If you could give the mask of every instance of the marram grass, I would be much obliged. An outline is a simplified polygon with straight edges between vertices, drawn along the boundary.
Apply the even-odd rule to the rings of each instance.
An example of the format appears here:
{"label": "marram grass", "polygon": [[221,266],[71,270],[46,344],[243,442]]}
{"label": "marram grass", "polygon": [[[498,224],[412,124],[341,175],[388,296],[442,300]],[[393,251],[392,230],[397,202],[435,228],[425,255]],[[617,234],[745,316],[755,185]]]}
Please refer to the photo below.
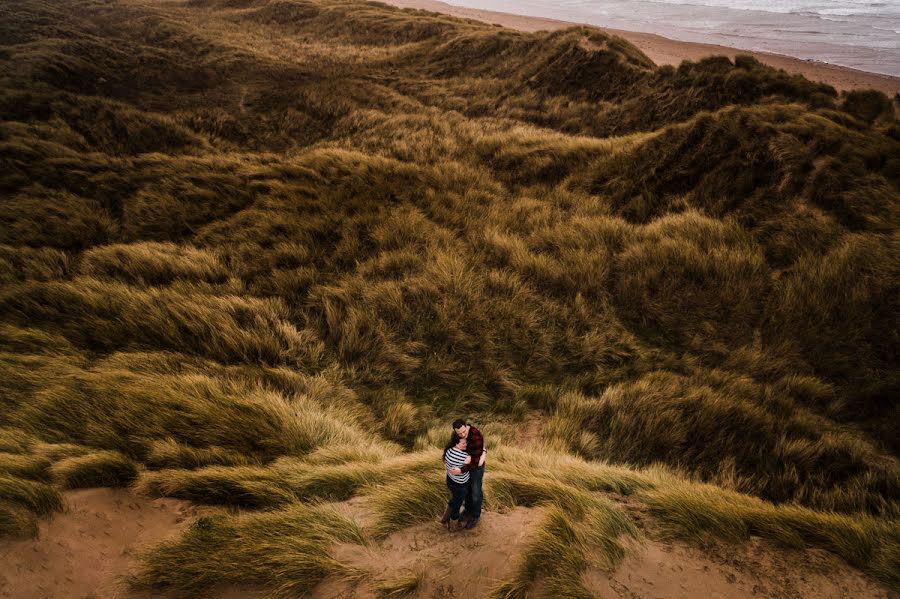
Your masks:
{"label": "marram grass", "polygon": [[55,482],[64,488],[105,487],[126,487],[138,478],[138,469],[135,463],[127,457],[115,451],[98,451],[82,456],[64,458],[57,462],[50,468],[50,472]]}
{"label": "marram grass", "polygon": [[490,595],[497,599],[517,599],[531,596],[532,587],[539,579],[551,596],[586,598],[593,597],[581,581],[583,572],[592,564],[612,570],[625,555],[625,550],[618,538],[623,535],[635,537],[638,530],[628,517],[603,498],[592,498],[581,515],[574,514],[564,506],[553,505],[547,508],[534,536],[525,549],[513,576],[495,587]]}
{"label": "marram grass", "polygon": [[200,593],[214,585],[223,583],[256,584],[271,590],[277,596],[295,596],[310,591],[326,576],[353,573],[349,568],[329,556],[327,548],[331,542],[365,543],[365,538],[356,524],[336,511],[326,507],[297,504],[284,509],[263,514],[234,517],[222,515],[201,517],[180,539],[165,543],[146,554],[141,570],[132,577],[131,584],[138,588],[189,594]]}
{"label": "marram grass", "polygon": [[861,514],[851,515],[817,511],[795,506],[777,506],[750,496],[729,492],[712,486],[671,483],[652,490],[642,491],[638,496],[647,504],[667,535],[695,540],[707,535],[738,542],[748,539],[752,533],[780,544],[796,548],[818,547],[839,555],[849,563],[868,572],[890,586],[897,587],[900,581],[897,575],[900,570],[900,526],[896,521],[880,519]]}
{"label": "marram grass", "polygon": [[383,581],[377,584],[375,588],[376,596],[380,599],[390,599],[414,596],[416,592],[423,583],[425,572],[420,570],[420,571],[405,573]]}
{"label": "marram grass", "polygon": [[[270,585],[281,594],[301,594],[327,574],[347,571],[329,556],[325,536],[364,538],[326,513],[332,533],[302,535],[312,502],[366,496],[377,536],[437,517],[446,500],[438,453],[450,418],[468,416],[483,426],[490,446],[485,500],[492,511],[523,505],[546,511],[548,535],[565,543],[538,582],[557,595],[584,593],[575,576],[594,552],[613,565],[626,527],[597,502],[603,494],[630,495],[647,504],[665,531],[688,539],[710,534],[737,541],[756,534],[790,545],[824,547],[896,588],[900,417],[896,408],[899,252],[897,102],[875,91],[847,92],[766,67],[750,57],[715,57],[659,68],[626,41],[588,27],[530,33],[354,0],[267,3],[218,0],[166,5],[21,0],[5,12],[0,88],[0,368],[0,532],[29,535],[39,518],[63,508],[58,487],[136,482],[139,492],[254,510],[274,510],[271,534],[259,529],[267,514],[209,520],[147,558],[144,583],[194,595],[216,581]],[[504,588],[513,595],[530,592],[536,581],[518,573]],[[604,538],[585,536],[593,517]]]}

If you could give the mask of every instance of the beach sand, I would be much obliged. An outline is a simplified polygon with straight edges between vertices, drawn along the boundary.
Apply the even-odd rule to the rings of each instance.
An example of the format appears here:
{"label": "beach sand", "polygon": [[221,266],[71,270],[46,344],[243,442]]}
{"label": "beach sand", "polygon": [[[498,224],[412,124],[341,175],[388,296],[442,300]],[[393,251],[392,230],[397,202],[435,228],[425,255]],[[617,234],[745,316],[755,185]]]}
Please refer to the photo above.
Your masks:
{"label": "beach sand", "polygon": [[[811,80],[823,82],[833,86],[839,91],[870,88],[884,92],[890,96],[900,92],[900,78],[775,54],[742,50],[718,45],[679,41],[648,33],[634,32],[589,25],[626,39],[641,50],[658,65],[677,65],[686,60],[695,61],[709,55],[724,55],[732,58],[739,54],[752,55],[763,63],[793,74],[800,74]],[[481,21],[527,32],[558,29],[582,24],[545,18],[524,16],[500,12],[455,6],[436,0],[382,0],[388,4],[403,8],[421,9]]]}
{"label": "beach sand", "polygon": [[[67,510],[41,521],[38,538],[19,540],[0,539],[0,599],[174,599],[185,594],[132,590],[126,578],[137,570],[141,553],[163,541],[175,539],[202,515],[220,513],[218,509],[169,498],[150,499],[127,489],[95,488],[64,492]],[[821,550],[790,550],[756,538],[739,545],[710,541],[703,549],[678,541],[662,542],[648,538],[628,543],[626,558],[612,572],[590,565],[583,581],[595,596],[635,599],[655,598],[690,599],[696,597],[746,599],[761,597],[794,597],[798,599],[843,599],[849,597],[889,599],[890,592],[832,554]],[[541,509],[519,507],[505,512],[487,512],[477,529],[451,534],[438,522],[417,523],[364,546],[346,543],[331,548],[335,559],[367,575],[357,578],[343,573],[327,578],[309,594],[314,599],[352,598],[373,599],[380,596],[376,585],[414,571],[424,573],[416,597],[484,597],[499,582],[512,576],[542,517]],[[224,582],[201,594],[222,599],[258,599],[272,595],[272,589],[258,586],[238,586]],[[357,497],[333,506],[365,527],[376,519],[365,497]],[[623,509],[640,510],[639,503],[620,498]]]}

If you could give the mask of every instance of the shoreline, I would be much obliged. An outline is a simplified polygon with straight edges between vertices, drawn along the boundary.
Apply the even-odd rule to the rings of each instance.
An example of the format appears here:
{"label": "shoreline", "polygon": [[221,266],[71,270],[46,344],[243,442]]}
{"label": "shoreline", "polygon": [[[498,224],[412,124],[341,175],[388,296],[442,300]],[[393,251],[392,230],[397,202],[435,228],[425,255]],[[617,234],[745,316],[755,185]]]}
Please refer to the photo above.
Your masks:
{"label": "shoreline", "polygon": [[656,64],[677,66],[684,60],[695,61],[710,55],[724,55],[733,60],[737,54],[751,55],[764,64],[794,74],[799,74],[811,80],[829,84],[839,91],[858,89],[875,89],[891,96],[900,92],[900,77],[896,77],[772,53],[744,50],[713,44],[675,40],[651,33],[635,32],[589,24],[564,21],[543,17],[534,17],[481,9],[456,6],[437,0],[380,0],[395,7],[425,10],[502,26],[526,32],[553,30],[574,26],[587,26],[602,30],[625,39],[637,47]]}

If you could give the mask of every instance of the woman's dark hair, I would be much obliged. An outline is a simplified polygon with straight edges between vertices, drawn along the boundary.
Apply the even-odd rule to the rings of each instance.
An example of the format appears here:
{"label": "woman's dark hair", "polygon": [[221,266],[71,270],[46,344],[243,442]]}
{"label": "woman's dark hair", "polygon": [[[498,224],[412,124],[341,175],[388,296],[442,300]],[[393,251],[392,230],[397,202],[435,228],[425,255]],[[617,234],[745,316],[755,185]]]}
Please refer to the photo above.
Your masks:
{"label": "woman's dark hair", "polygon": [[443,453],[442,459],[446,460],[446,455],[450,448],[454,447],[459,441],[460,437],[454,432],[451,436],[450,440],[444,448]]}

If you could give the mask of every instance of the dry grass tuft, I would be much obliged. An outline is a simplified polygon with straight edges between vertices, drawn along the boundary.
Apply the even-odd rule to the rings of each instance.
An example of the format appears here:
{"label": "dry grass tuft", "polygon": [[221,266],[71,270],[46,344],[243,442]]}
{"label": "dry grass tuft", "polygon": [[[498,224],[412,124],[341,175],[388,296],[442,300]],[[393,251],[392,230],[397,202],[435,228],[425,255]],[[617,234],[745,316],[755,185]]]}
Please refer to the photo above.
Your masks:
{"label": "dry grass tuft", "polygon": [[422,584],[425,574],[424,570],[400,575],[388,580],[381,582],[375,588],[376,596],[382,599],[388,599],[400,597],[412,596]]}
{"label": "dry grass tuft", "polygon": [[365,539],[357,525],[334,510],[325,507],[297,504],[283,510],[262,514],[238,517],[220,516],[205,516],[198,520],[181,539],[165,543],[146,554],[143,567],[130,581],[133,586],[142,589],[190,594],[201,593],[218,583],[265,585],[276,596],[296,596],[310,591],[327,575],[350,573],[348,568],[327,555],[327,545],[335,541],[364,543]]}
{"label": "dry grass tuft", "polygon": [[639,495],[649,506],[652,512],[662,523],[666,534],[696,540],[707,534],[737,542],[747,539],[752,533],[791,547],[818,547],[836,553],[858,568],[863,569],[890,586],[895,587],[900,583],[897,574],[900,570],[900,555],[897,551],[900,529],[896,522],[859,515],[851,516],[829,512],[818,512],[794,506],[776,506],[752,497],[728,492],[714,487],[677,484],[643,492]]}
{"label": "dry grass tuft", "polygon": [[50,472],[55,482],[64,488],[107,487],[124,487],[130,485],[138,476],[138,470],[136,464],[124,455],[114,451],[98,451],[82,456],[65,458],[57,462],[50,468]]}

